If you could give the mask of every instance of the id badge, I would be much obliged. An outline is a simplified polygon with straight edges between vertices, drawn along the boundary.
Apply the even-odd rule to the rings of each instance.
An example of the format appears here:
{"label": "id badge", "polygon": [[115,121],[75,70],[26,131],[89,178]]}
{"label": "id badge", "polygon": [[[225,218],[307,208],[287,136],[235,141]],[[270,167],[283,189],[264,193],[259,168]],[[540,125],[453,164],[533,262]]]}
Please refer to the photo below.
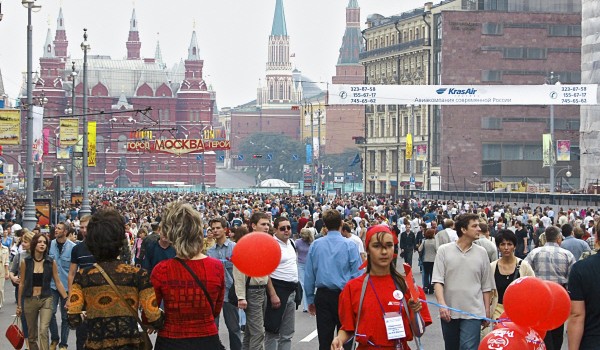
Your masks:
{"label": "id badge", "polygon": [[384,314],[384,318],[387,334],[388,340],[393,340],[407,337],[406,336],[405,328],[404,326],[402,316],[397,312],[388,312]]}

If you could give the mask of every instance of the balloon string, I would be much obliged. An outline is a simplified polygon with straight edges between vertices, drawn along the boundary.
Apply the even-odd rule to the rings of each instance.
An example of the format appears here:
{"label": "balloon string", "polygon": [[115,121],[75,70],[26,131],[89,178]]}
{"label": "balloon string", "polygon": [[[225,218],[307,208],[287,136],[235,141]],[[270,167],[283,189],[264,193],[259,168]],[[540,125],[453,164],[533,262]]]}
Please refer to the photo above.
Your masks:
{"label": "balloon string", "polygon": [[477,315],[458,309],[454,308],[431,301],[426,300],[424,299],[420,299],[421,302],[425,302],[425,303],[433,305],[439,308],[443,308],[462,314],[470,316],[476,319],[479,319],[483,321],[487,321],[491,323],[498,323],[506,321],[510,321],[511,320],[505,318],[496,320],[490,318],[484,317]]}

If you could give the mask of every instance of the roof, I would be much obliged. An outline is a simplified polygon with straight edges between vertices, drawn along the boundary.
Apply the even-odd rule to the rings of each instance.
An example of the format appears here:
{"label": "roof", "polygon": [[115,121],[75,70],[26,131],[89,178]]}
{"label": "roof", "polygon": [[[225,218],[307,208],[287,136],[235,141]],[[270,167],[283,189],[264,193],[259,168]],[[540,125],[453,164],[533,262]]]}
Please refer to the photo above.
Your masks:
{"label": "roof", "polygon": [[287,31],[284,11],[283,4],[283,0],[276,0],[276,3],[274,15],[272,27],[271,36],[288,36]]}
{"label": "roof", "polygon": [[339,51],[338,65],[349,64],[359,64],[359,53],[363,50],[363,46],[362,35],[359,28],[355,27],[347,27],[345,33],[343,37],[342,44]]}
{"label": "roof", "polygon": [[188,60],[200,60],[200,55],[197,37],[195,29],[192,33],[192,36],[190,44],[188,51]]}

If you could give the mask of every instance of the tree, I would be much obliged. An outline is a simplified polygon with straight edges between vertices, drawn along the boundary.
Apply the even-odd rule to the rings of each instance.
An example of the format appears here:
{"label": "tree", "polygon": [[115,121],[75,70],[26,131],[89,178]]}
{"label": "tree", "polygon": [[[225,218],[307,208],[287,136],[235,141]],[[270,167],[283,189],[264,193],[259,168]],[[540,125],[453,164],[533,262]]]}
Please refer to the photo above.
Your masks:
{"label": "tree", "polygon": [[245,162],[247,166],[254,168],[257,175],[261,174],[261,179],[278,178],[288,182],[297,182],[301,180],[303,164],[305,164],[305,145],[301,142],[290,138],[284,135],[273,133],[255,133],[246,138],[241,144],[239,153],[244,155]]}

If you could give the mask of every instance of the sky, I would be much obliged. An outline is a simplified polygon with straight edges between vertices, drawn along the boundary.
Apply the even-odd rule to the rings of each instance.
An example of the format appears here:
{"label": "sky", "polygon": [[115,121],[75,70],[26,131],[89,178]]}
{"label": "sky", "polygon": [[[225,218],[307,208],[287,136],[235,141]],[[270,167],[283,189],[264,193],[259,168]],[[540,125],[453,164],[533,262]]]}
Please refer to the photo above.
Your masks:
{"label": "sky", "polygon": [[[140,37],[142,57],[154,57],[156,43],[159,39],[163,58],[168,67],[186,58],[193,29],[197,32],[200,55],[204,62],[204,80],[216,90],[218,108],[236,106],[255,99],[259,79],[264,79],[267,56],[267,48],[276,0],[139,0],[134,3],[126,0],[35,0],[42,7],[40,11],[32,14],[33,34],[33,58],[34,72],[39,69],[39,62],[49,26],[54,36],[59,8],[62,4],[70,58],[82,58],[83,54],[79,46],[83,38],[83,28],[88,28],[88,40],[91,45],[90,55],[108,55],[115,59],[123,59],[127,53],[125,46],[133,7],[135,7]],[[322,89],[333,77],[345,27],[345,9],[349,0],[283,0],[291,51],[296,56],[291,58],[293,66],[315,82],[322,82]],[[12,100],[17,98],[23,74],[26,70],[27,42],[27,11],[18,0],[0,0],[4,17],[0,24],[0,67],[6,92]],[[427,0],[358,0],[361,12],[362,29],[369,14],[378,13],[384,16],[390,16],[422,6]]]}

